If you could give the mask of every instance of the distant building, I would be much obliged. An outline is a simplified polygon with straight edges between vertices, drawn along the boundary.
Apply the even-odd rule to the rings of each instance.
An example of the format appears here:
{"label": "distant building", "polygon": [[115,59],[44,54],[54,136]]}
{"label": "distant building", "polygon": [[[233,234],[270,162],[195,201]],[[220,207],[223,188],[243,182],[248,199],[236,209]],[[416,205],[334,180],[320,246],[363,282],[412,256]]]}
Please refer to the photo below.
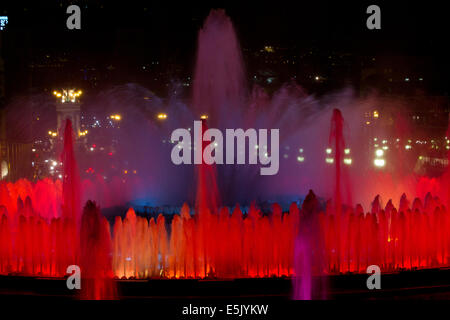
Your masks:
{"label": "distant building", "polygon": [[[5,82],[4,63],[0,53],[0,180],[14,181],[20,178],[31,178],[31,144],[23,141],[11,141],[7,139],[6,132],[6,124],[7,126],[5,111]],[[2,42],[2,36],[0,33],[0,52],[1,54]]]}
{"label": "distant building", "polygon": [[60,92],[54,90],[54,95],[59,99],[56,105],[57,119],[57,130],[61,130],[64,124],[67,119],[71,120],[73,129],[75,133],[79,136],[81,132],[81,128],[80,117],[81,110],[79,101],[79,97],[82,93],[81,90],[76,91],[75,89],[64,89]]}

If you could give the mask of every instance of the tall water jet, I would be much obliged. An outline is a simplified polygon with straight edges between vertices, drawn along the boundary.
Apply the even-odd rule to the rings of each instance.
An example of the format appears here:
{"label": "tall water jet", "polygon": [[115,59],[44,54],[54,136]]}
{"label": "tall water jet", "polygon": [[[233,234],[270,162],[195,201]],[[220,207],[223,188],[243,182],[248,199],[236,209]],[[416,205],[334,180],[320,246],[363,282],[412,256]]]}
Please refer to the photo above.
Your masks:
{"label": "tall water jet", "polygon": [[[216,213],[219,207],[219,193],[217,183],[217,172],[215,164],[206,164],[202,159],[202,163],[195,166],[197,173],[197,184],[196,205],[196,209],[201,217],[208,209],[210,213]],[[205,149],[209,143],[202,140],[201,143],[201,148],[202,158]],[[206,120],[202,120],[202,133],[209,129],[207,128]]]}
{"label": "tall water jet", "polygon": [[[450,208],[450,165],[449,166],[448,165],[444,174],[444,180],[446,185],[447,195],[446,193],[447,198],[446,200],[447,208]],[[447,131],[446,132],[446,139],[450,139],[450,114],[449,114]],[[450,164],[450,150],[448,150],[447,153],[447,159],[449,163]]]}
{"label": "tall water jet", "polygon": [[80,223],[80,195],[81,191],[80,186],[80,179],[78,167],[75,156],[72,125],[71,121],[67,118],[64,133],[64,140],[63,150],[61,156],[61,160],[63,164],[63,204],[62,217],[71,220],[77,225]]}
{"label": "tall water jet", "polygon": [[[265,198],[248,196],[250,189],[266,193],[270,202],[280,186],[298,197],[311,182],[334,186],[334,193],[325,212],[314,193],[310,190],[300,209],[295,201],[286,213],[277,202],[260,210],[254,202],[248,207],[236,205],[231,215],[228,207],[219,209],[218,179],[215,166],[204,163],[195,166],[197,181],[195,215],[191,218],[189,206],[183,205],[180,213],[166,220],[163,214],[149,220],[130,207],[125,218],[116,217],[112,236],[107,222],[94,202],[88,202],[81,217],[80,186],[71,123],[67,120],[64,132],[64,149],[61,158],[64,165],[64,181],[39,181],[36,185],[24,179],[10,184],[0,181],[0,273],[64,277],[67,265],[80,263],[82,275],[82,299],[108,299],[116,297],[116,289],[111,278],[146,279],[157,277],[186,278],[201,278],[211,276],[222,278],[276,277],[293,276],[294,298],[301,299],[325,298],[326,294],[326,274],[349,272],[365,273],[367,265],[376,264],[384,271],[449,265],[450,239],[450,220],[448,210],[428,193],[423,206],[418,198],[411,204],[404,194],[401,199],[398,213],[391,200],[383,210],[380,196],[376,197],[370,210],[366,214],[361,204],[354,208],[343,162],[345,156],[344,121],[340,109],[333,110],[329,143],[333,150],[334,175],[322,179],[310,173],[312,181],[296,179],[295,172],[313,171],[318,163],[312,154],[321,146],[321,138],[329,121],[322,127],[322,115],[329,115],[319,100],[308,97],[295,85],[285,85],[270,98],[261,88],[255,90],[248,102],[241,52],[232,23],[223,10],[212,10],[199,33],[197,59],[194,76],[192,109],[195,118],[201,117],[218,128],[282,128],[284,151],[299,147],[297,163],[290,150],[285,152],[284,173],[278,176],[279,183],[252,175],[253,170],[244,171],[234,166],[222,166],[219,172],[227,179],[236,179],[219,200],[239,194],[245,201]],[[98,175],[100,183],[90,184],[92,189],[109,184],[124,194],[122,177],[104,180],[103,175]],[[177,124],[191,117],[189,107],[182,105],[187,116],[170,113],[170,124]],[[165,177],[170,187],[185,182],[173,172]],[[120,101],[115,95],[110,98],[120,105],[123,100],[130,111],[128,101],[141,100],[146,92]],[[163,122],[155,127],[155,137],[165,136]],[[193,147],[203,154],[205,143],[201,140]],[[153,162],[154,171],[166,171],[162,163]],[[112,195],[98,193],[102,206]],[[308,123],[317,131],[301,129]],[[450,194],[448,177],[443,184]],[[148,140],[155,140],[154,146],[159,145],[161,139],[150,139],[143,135]],[[159,184],[161,179],[150,179],[152,183]],[[203,120],[202,133],[208,128]],[[402,125],[399,134],[406,131]],[[363,183],[372,184],[367,178]]]}
{"label": "tall water jet", "polygon": [[[345,152],[344,125],[344,120],[341,111],[338,109],[334,109],[331,121],[331,126],[329,139],[329,143],[333,146],[334,154],[335,175],[334,192],[334,203],[336,236],[337,256],[337,266],[340,271],[341,265],[341,261],[344,255],[343,248],[343,236],[344,232],[343,227],[342,214],[343,204],[351,205],[351,201],[350,183],[348,177],[343,169],[343,156]],[[343,201],[343,191],[345,191],[346,199],[347,200]]]}
{"label": "tall water jet", "polygon": [[[203,246],[200,250],[203,254],[203,271],[205,278],[210,270],[210,260],[214,253],[211,250],[210,243],[207,239],[211,239],[215,236],[211,232],[211,224],[213,223],[213,219],[212,215],[216,214],[219,207],[219,194],[217,184],[217,173],[215,164],[209,165],[202,160],[202,164],[196,165],[197,177],[196,211],[199,221],[201,242]],[[206,120],[202,120],[202,133],[207,130]],[[202,159],[206,144],[202,139],[201,145]]]}
{"label": "tall water jet", "polygon": [[62,201],[62,214],[63,224],[66,230],[67,248],[69,251],[69,258],[73,262],[69,264],[75,264],[79,255],[79,230],[81,205],[80,201],[81,197],[80,179],[78,167],[75,156],[74,147],[74,135],[71,121],[67,118],[64,130],[63,150],[61,154],[61,161],[63,165],[63,178]]}
{"label": "tall water jet", "polygon": [[324,254],[324,244],[321,232],[320,220],[319,219],[320,207],[319,202],[311,189],[302,204],[301,212],[299,232],[296,237],[295,246],[294,264],[295,270],[295,276],[293,280],[294,295],[294,299],[302,300],[323,299],[326,297],[326,282],[323,272],[326,266]]}
{"label": "tall water jet", "polygon": [[207,114],[210,119],[218,122],[233,118],[226,115],[239,109],[242,105],[246,89],[244,70],[240,48],[232,22],[223,9],[211,11],[198,35],[198,42],[196,63],[193,82],[193,107],[199,117],[202,114]]}
{"label": "tall water jet", "polygon": [[331,121],[331,125],[329,141],[330,145],[332,145],[334,150],[335,179],[334,190],[334,197],[336,214],[339,218],[342,204],[341,184],[343,152],[345,147],[345,143],[343,133],[343,127],[344,123],[341,111],[338,109],[334,109]]}
{"label": "tall water jet", "polygon": [[[204,116],[212,127],[223,128],[241,127],[245,106],[247,91],[247,86],[245,78],[244,65],[240,46],[232,22],[223,9],[217,9],[210,12],[198,34],[196,61],[193,80],[192,105],[195,117]],[[220,171],[214,170],[220,179],[220,187],[225,199],[236,192],[228,189],[234,185],[231,181],[236,180],[237,166],[221,166]],[[203,167],[201,171],[209,171],[209,167]]]}

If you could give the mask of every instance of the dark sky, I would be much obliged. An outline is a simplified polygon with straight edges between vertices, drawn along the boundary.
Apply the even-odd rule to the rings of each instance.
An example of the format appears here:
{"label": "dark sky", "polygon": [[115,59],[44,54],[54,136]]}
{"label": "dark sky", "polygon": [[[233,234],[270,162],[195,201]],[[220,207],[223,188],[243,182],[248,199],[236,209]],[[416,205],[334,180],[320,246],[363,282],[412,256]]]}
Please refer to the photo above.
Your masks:
{"label": "dark sky", "polygon": [[[256,50],[267,44],[284,47],[306,48],[315,47],[319,52],[338,51],[357,55],[384,55],[425,56],[434,63],[439,81],[445,78],[450,70],[448,42],[448,12],[444,1],[328,1],[318,0],[300,1],[224,1],[220,3],[192,1],[122,1],[100,0],[69,1],[61,0],[33,1],[3,0],[0,4],[0,14],[9,16],[9,25],[3,33],[3,55],[7,64],[15,70],[50,53],[60,55],[64,52],[80,61],[89,61],[90,65],[110,63],[116,65],[118,61],[124,64],[141,63],[154,58],[161,59],[191,68],[194,62],[197,33],[207,15],[212,8],[224,8],[233,21],[242,47]],[[72,3],[78,4],[82,9],[81,30],[66,30],[66,7]],[[381,9],[382,30],[368,30],[366,26],[366,7],[371,4],[378,4]]]}

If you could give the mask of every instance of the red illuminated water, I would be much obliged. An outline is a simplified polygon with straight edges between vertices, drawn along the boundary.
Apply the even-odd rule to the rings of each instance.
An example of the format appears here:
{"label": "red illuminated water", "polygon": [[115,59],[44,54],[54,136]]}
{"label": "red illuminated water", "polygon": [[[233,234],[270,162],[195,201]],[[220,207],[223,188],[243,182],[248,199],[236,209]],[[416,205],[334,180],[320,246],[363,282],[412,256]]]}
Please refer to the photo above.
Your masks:
{"label": "red illuminated water", "polygon": [[108,264],[110,254],[110,241],[109,226],[104,218],[100,218],[99,209],[90,203],[85,206],[82,222],[81,211],[79,174],[74,152],[72,124],[68,119],[64,129],[64,146],[61,158],[63,166],[63,181],[58,180],[54,182],[46,179],[33,184],[25,180],[20,180],[14,183],[1,183],[0,188],[0,213],[1,217],[0,234],[0,274],[15,274],[29,276],[41,276],[62,277],[66,275],[67,266],[80,264],[82,281],[81,297],[89,299],[112,298],[114,294],[113,285],[107,286],[107,277],[112,278],[111,260]]}
{"label": "red illuminated water", "polygon": [[111,252],[111,245],[110,228],[106,219],[101,215],[100,210],[94,202],[88,201],[83,211],[80,234],[80,267],[82,274],[82,283],[81,298],[86,299],[114,299],[116,296],[116,289],[113,280],[112,262],[110,254]]}
{"label": "red illuminated water", "polygon": [[[155,220],[138,217],[131,208],[124,220],[117,216],[111,237],[114,275],[119,276],[143,278],[155,276],[184,277],[203,277],[208,273],[221,277],[253,277],[294,275],[293,250],[298,228],[302,225],[304,216],[307,212],[293,204],[288,212],[281,214],[279,205],[273,205],[272,215],[264,216],[256,206],[250,206],[248,214],[244,215],[238,207],[231,213],[224,207],[218,214],[209,216],[207,234],[201,234],[204,229],[197,215],[190,216],[186,204],[167,229],[162,214]],[[335,227],[336,219],[334,212],[321,210],[316,213],[318,223],[316,236],[324,242],[322,253],[325,258],[323,270],[327,274],[339,272],[364,272],[367,265],[378,264],[385,271],[403,268],[448,266],[450,245],[450,218],[447,210],[438,198],[428,194],[425,198],[409,201],[405,196],[396,208],[390,201],[383,209],[376,198],[371,211],[365,212],[361,206],[344,208],[342,212],[340,237]],[[5,206],[1,208],[0,269],[2,274],[18,273],[28,275],[63,276],[68,265],[73,264],[71,245],[66,235],[70,225],[60,218],[47,219],[37,214],[40,208],[33,208],[30,201],[23,206],[19,200],[18,210],[10,215]],[[206,246],[211,254],[206,267],[203,251]],[[338,251],[339,242],[343,249]],[[33,213],[27,217],[27,211]]]}
{"label": "red illuminated water", "polygon": [[[329,205],[324,208],[318,206],[315,196],[310,193],[300,209],[294,202],[288,212],[281,212],[281,206],[274,204],[270,215],[263,215],[256,205],[252,204],[244,215],[238,205],[231,213],[227,208],[218,208],[215,190],[213,168],[200,166],[196,212],[192,217],[186,203],[179,214],[175,216],[168,227],[162,214],[155,220],[137,216],[131,208],[123,220],[117,216],[110,233],[108,225],[97,207],[91,203],[86,206],[84,221],[92,221],[81,225],[81,238],[78,232],[76,220],[81,222],[78,202],[79,197],[73,152],[65,148],[64,157],[65,178],[61,186],[61,181],[43,180],[33,184],[25,180],[0,184],[1,218],[0,231],[0,274],[40,275],[60,277],[65,275],[67,266],[78,262],[80,258],[79,237],[81,241],[81,264],[100,259],[93,264],[101,267],[91,272],[120,277],[146,278],[151,277],[253,277],[288,276],[299,273],[294,260],[296,242],[298,250],[314,248],[317,256],[304,258],[312,261],[310,273],[328,274],[342,272],[364,272],[368,265],[377,264],[385,271],[392,270],[445,266],[449,266],[450,240],[450,217],[445,205],[439,198],[429,193],[422,199],[416,198],[411,201],[404,194],[396,207],[391,199],[383,208],[377,195],[368,212],[360,206]],[[446,191],[447,180],[431,182],[424,178],[417,183],[422,194],[427,187]],[[66,140],[71,138],[70,121],[66,128]],[[337,174],[336,186],[341,183]],[[339,193],[335,201],[339,204]],[[64,210],[58,211],[58,204]],[[66,141],[65,146],[73,147]],[[111,253],[112,261],[107,260]]]}

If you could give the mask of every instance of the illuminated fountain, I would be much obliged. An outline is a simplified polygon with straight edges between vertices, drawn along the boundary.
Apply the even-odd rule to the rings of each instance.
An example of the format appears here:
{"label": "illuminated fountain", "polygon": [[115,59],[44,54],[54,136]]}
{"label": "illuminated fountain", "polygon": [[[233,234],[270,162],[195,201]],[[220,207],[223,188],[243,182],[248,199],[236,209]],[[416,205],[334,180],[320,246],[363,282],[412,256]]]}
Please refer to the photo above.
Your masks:
{"label": "illuminated fountain", "polygon": [[[375,196],[370,209],[352,202],[358,195],[357,185],[351,190],[347,175],[349,167],[345,166],[344,113],[335,108],[331,114],[327,113],[327,122],[332,119],[328,142],[335,153],[329,162],[334,164],[333,174],[318,182],[334,189],[329,201],[324,201],[310,191],[300,206],[294,201],[284,213],[280,204],[272,203],[270,213],[265,212],[253,201],[249,207],[221,207],[221,203],[230,194],[220,193],[218,183],[234,173],[231,169],[202,164],[195,167],[197,189],[192,211],[186,202],[168,225],[163,213],[156,218],[142,217],[131,207],[123,219],[119,215],[109,225],[97,205],[89,200],[82,211],[83,191],[103,188],[105,182],[80,181],[73,148],[73,135],[70,120],[65,127],[62,160],[65,169],[62,181],[46,179],[33,183],[22,179],[13,183],[0,182],[0,275],[13,275],[64,277],[69,265],[80,264],[85,287],[80,297],[92,299],[117,297],[112,277],[132,279],[177,278],[228,278],[293,277],[294,297],[298,299],[324,298],[326,294],[325,276],[347,272],[364,273],[369,265],[379,265],[384,272],[406,269],[450,266],[450,216],[446,206],[448,199],[448,172],[438,181],[422,177],[415,186],[419,197],[411,201],[404,194],[396,207],[392,199],[383,206],[381,196]],[[298,124],[291,121],[293,117],[300,116],[293,101],[300,91],[285,88],[271,102],[257,87],[246,101],[243,70],[239,47],[231,22],[222,11],[212,11],[199,35],[199,50],[193,94],[195,112],[202,115],[203,125],[212,124],[216,127],[236,127],[235,120],[242,127],[269,127],[274,124],[291,133]],[[240,182],[230,193],[252,194],[251,190],[273,187],[260,180],[251,179],[245,173],[253,173],[253,168],[245,168],[233,176]],[[289,186],[295,178],[289,171],[281,176]],[[279,116],[276,107],[281,105],[288,111]],[[93,197],[100,206],[107,200]],[[164,112],[157,116],[162,120],[168,118]],[[430,190],[438,190],[439,198],[431,194]],[[364,184],[373,184],[372,179],[365,179]],[[315,276],[322,276],[319,282],[314,281]],[[214,49],[218,55],[207,55]],[[122,192],[120,180],[116,188]]]}

